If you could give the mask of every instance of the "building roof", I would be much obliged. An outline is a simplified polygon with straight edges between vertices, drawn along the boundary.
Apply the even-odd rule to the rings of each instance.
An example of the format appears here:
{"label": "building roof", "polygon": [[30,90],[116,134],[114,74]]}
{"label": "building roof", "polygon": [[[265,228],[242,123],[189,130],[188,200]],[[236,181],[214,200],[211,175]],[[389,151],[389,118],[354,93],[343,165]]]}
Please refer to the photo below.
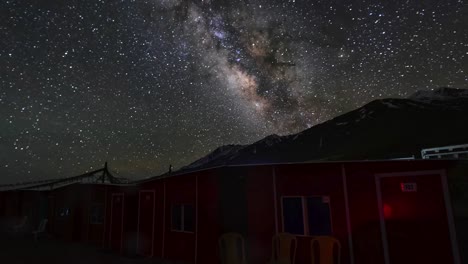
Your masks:
{"label": "building roof", "polygon": [[115,177],[109,171],[106,162],[103,168],[72,177],[60,178],[49,179],[36,181],[24,182],[9,184],[0,185],[0,191],[17,190],[33,190],[37,191],[52,190],[64,187],[73,184],[125,184],[129,183],[129,179]]}

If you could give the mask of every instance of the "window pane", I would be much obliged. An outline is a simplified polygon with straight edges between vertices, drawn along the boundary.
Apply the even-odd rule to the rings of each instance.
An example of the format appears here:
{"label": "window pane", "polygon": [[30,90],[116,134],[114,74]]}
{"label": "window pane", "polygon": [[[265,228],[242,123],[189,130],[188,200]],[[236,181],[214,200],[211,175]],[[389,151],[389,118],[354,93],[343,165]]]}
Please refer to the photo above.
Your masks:
{"label": "window pane", "polygon": [[300,197],[295,197],[293,198],[283,198],[283,211],[284,227],[284,231],[293,234],[303,235],[304,233],[303,215],[302,200]]}
{"label": "window pane", "polygon": [[172,230],[182,230],[182,209],[181,205],[173,205],[172,208]]}
{"label": "window pane", "polygon": [[191,205],[184,205],[184,231],[189,231],[193,232],[194,230],[194,207]]}
{"label": "window pane", "polygon": [[330,208],[328,202],[323,202],[323,197],[308,197],[307,200],[308,225],[309,229],[309,235],[331,235],[331,229]]}
{"label": "window pane", "polygon": [[104,209],[103,205],[95,205],[91,207],[91,223],[94,224],[102,224],[104,221]]}
{"label": "window pane", "polygon": [[63,218],[68,217],[71,213],[70,209],[66,207],[61,207],[63,208],[59,208],[56,212],[56,217],[61,218]]}

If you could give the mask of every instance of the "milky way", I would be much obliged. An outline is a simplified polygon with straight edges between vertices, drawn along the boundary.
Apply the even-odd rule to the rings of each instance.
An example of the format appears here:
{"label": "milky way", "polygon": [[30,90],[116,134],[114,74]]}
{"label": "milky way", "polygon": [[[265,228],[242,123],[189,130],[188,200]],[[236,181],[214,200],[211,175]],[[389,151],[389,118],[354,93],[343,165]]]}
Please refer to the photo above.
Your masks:
{"label": "milky way", "polygon": [[0,182],[7,182],[71,176],[100,167],[106,160],[116,175],[132,178],[148,177],[166,171],[170,163],[176,167],[187,164],[221,145],[251,143],[273,133],[282,135],[298,132],[376,99],[387,97],[404,97],[418,90],[445,86],[468,88],[468,4],[462,1],[385,1],[215,0],[85,1],[8,1],[0,2]]}

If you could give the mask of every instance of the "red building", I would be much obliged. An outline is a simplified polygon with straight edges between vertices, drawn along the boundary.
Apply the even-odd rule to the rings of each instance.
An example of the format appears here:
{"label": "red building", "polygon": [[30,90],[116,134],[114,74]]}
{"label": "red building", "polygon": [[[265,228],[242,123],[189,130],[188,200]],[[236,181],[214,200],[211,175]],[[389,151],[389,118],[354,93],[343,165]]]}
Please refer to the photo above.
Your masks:
{"label": "red building", "polygon": [[47,219],[47,232],[57,238],[71,241],[84,242],[100,246],[104,244],[104,215],[106,203],[106,192],[108,188],[124,181],[111,175],[106,166],[104,168],[77,176],[68,178],[54,179],[28,183],[14,184],[0,186],[0,208],[0,216],[4,219],[3,223],[11,224],[19,222],[22,218],[27,217],[26,226],[22,229],[26,233],[36,229],[42,219]]}
{"label": "red building", "polygon": [[460,163],[445,161],[383,161],[379,162],[343,162],[234,166],[226,166],[156,178],[140,183],[138,188],[137,239],[137,254],[193,263],[218,263],[217,242],[220,235],[227,232],[236,232],[242,234],[248,242],[249,263],[267,263],[271,255],[271,239],[276,233],[285,232],[296,234],[298,238],[297,263],[310,263],[310,241],[313,236],[330,235],[338,238],[342,245],[342,263],[412,263],[416,262],[459,263],[458,246],[450,196],[446,176]]}
{"label": "red building", "polygon": [[[468,222],[468,215],[464,210],[468,197],[465,193],[468,182],[468,164],[461,161],[427,160],[396,160],[390,161],[331,162],[259,165],[225,166],[189,172],[178,172],[130,184],[75,184],[48,191],[49,210],[55,212],[48,217],[54,219],[49,228],[55,236],[82,241],[94,241],[103,247],[125,255],[139,255],[188,263],[219,263],[218,240],[223,233],[234,232],[242,234],[246,241],[248,263],[267,263],[271,257],[272,237],[278,233],[285,232],[296,234],[298,242],[296,264],[310,263],[310,242],[314,236],[333,236],[341,242],[342,263],[383,263],[460,263],[467,260],[465,253],[459,250],[465,246],[468,237],[464,227]],[[57,219],[57,215],[67,215],[67,207],[69,220]],[[0,196],[8,200],[9,194]]]}

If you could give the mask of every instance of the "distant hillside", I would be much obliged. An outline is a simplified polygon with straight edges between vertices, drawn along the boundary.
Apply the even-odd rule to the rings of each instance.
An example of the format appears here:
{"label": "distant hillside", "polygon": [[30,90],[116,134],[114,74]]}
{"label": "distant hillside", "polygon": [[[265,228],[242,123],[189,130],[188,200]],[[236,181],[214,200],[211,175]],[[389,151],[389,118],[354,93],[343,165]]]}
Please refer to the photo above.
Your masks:
{"label": "distant hillside", "polygon": [[385,99],[373,101],[357,109],[293,135],[283,136],[271,135],[259,141],[249,145],[229,145],[223,146],[180,170],[190,170],[229,164],[250,164],[261,163],[294,162],[317,160],[356,160],[385,159],[405,157],[415,155],[417,158],[422,148],[468,143],[468,89],[440,88],[432,91],[418,91],[407,99]]}

